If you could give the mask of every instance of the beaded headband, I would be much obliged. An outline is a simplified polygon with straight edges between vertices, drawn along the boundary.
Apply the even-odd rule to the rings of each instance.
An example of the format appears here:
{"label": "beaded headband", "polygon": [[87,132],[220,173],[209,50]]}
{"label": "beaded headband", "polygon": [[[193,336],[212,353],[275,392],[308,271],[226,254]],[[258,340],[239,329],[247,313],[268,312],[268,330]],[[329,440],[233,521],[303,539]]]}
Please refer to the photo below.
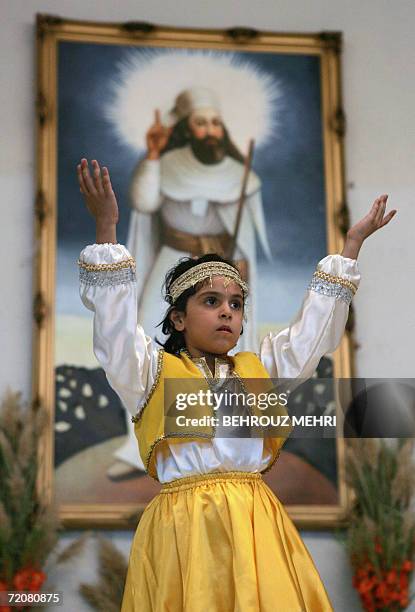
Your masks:
{"label": "beaded headband", "polygon": [[165,296],[171,298],[173,304],[183,292],[206,278],[210,278],[210,283],[212,287],[212,276],[222,276],[227,277],[224,284],[226,288],[232,282],[237,283],[241,288],[245,297],[249,291],[248,285],[242,279],[238,270],[232,266],[224,262],[204,262],[193,267],[185,272],[172,282],[169,293]]}

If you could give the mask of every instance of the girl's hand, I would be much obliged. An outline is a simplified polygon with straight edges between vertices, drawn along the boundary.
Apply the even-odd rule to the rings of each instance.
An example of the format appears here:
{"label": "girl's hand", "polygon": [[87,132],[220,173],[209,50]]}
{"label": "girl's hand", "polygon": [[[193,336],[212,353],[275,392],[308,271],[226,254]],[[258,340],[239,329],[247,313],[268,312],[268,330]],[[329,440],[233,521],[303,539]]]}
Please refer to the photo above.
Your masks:
{"label": "girl's hand", "polygon": [[84,195],[87,208],[96,221],[97,225],[106,226],[113,226],[117,224],[119,219],[119,212],[116,197],[113,191],[109,173],[106,167],[101,168],[96,160],[92,160],[92,169],[93,175],[91,176],[87,160],[83,158],[77,168],[78,179],[81,193]]}
{"label": "girl's hand", "polygon": [[149,159],[159,159],[161,151],[164,149],[168,142],[172,129],[164,126],[161,122],[159,110],[155,110],[155,121],[146,134],[146,139],[148,152],[147,157]]}
{"label": "girl's hand", "polygon": [[341,256],[356,259],[359,251],[365,239],[375,232],[389,223],[396,213],[396,209],[392,210],[384,217],[388,195],[385,194],[377,198],[374,202],[369,212],[359,221],[350,228],[347,233],[345,245]]}
{"label": "girl's hand", "polygon": [[385,194],[377,198],[374,202],[371,209],[366,216],[350,228],[347,233],[347,237],[357,241],[363,242],[366,238],[376,231],[385,226],[393,217],[397,212],[396,208],[391,211],[384,218],[384,216],[388,195]]}

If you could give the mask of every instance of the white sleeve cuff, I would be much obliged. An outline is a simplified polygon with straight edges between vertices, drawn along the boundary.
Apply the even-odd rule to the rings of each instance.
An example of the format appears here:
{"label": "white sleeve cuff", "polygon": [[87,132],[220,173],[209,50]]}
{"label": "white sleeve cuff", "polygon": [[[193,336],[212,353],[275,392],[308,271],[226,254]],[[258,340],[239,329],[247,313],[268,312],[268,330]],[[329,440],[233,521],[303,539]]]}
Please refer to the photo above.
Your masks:
{"label": "white sleeve cuff", "polygon": [[97,265],[104,264],[114,264],[125,261],[133,258],[125,246],[121,244],[104,243],[102,244],[94,244],[86,246],[80,253],[80,261],[87,264]]}
{"label": "white sleeve cuff", "polygon": [[308,289],[322,295],[334,297],[343,301],[349,305],[359,286],[361,276],[356,260],[344,257],[338,254],[325,256],[318,264],[309,285]]}
{"label": "white sleeve cuff", "polygon": [[357,260],[345,257],[339,254],[332,255],[328,255],[321,260],[317,265],[317,270],[351,281],[357,288],[360,282],[361,276]]}

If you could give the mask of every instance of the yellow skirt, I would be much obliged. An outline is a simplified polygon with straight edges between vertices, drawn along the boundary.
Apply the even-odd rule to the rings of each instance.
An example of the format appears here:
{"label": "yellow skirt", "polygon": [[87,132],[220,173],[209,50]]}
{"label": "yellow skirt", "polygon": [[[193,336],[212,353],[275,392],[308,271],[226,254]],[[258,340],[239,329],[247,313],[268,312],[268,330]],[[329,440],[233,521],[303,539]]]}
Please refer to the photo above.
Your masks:
{"label": "yellow skirt", "polygon": [[333,608],[314,563],[298,532],[281,503],[264,481],[260,473],[228,472],[187,477],[165,484],[160,492],[147,506],[141,518],[133,541],[121,612],[332,612]]}

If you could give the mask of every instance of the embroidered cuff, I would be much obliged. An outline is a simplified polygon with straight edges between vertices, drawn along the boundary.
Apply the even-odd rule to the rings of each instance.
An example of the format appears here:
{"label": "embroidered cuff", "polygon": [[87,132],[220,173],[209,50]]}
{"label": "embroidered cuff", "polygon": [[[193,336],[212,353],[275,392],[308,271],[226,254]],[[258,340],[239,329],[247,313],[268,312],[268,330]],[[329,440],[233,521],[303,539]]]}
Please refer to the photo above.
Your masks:
{"label": "embroidered cuff", "polygon": [[350,281],[339,276],[335,276],[319,270],[316,270],[308,287],[308,289],[324,295],[332,296],[343,301],[349,305],[353,297],[357,290],[357,287]]}
{"label": "embroidered cuff", "polygon": [[82,261],[78,260],[79,270],[79,278],[80,282],[86,285],[101,286],[114,286],[136,281],[135,266],[135,260],[131,258],[120,262],[111,264],[88,264]]}

